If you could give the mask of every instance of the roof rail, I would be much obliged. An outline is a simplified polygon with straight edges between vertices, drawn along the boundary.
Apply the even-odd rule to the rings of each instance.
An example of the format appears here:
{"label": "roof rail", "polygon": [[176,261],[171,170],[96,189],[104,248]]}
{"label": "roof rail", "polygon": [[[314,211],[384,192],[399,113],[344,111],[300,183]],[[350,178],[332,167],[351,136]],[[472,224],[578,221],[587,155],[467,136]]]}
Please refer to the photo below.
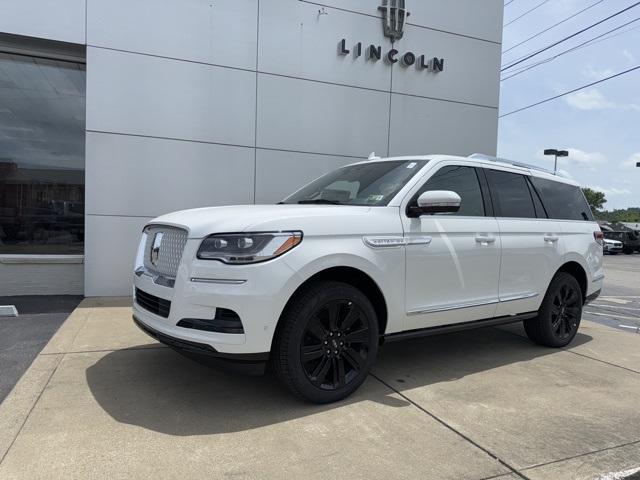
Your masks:
{"label": "roof rail", "polygon": [[470,155],[469,154],[468,158],[491,161],[501,163],[518,167],[523,168],[536,170],[555,175],[551,170],[521,162],[514,161],[507,159],[487,155],[479,153],[474,153]]}

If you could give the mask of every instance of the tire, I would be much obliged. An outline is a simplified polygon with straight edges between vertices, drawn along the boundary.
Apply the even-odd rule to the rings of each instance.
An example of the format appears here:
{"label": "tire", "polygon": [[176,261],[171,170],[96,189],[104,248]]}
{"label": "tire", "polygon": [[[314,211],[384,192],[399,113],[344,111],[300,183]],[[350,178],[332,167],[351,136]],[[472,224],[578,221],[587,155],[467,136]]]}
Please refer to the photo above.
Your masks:
{"label": "tire", "polygon": [[583,298],[581,289],[576,279],[571,274],[564,272],[558,272],[550,283],[536,318],[524,320],[524,328],[529,338],[534,342],[544,346],[556,348],[563,347],[569,344],[575,336],[579,327],[582,312]]}
{"label": "tire", "polygon": [[330,403],[345,398],[355,391],[367,377],[378,351],[378,320],[371,302],[361,291],[350,285],[334,281],[322,281],[313,284],[296,294],[281,317],[271,356],[273,369],[281,382],[296,396],[315,403]]}

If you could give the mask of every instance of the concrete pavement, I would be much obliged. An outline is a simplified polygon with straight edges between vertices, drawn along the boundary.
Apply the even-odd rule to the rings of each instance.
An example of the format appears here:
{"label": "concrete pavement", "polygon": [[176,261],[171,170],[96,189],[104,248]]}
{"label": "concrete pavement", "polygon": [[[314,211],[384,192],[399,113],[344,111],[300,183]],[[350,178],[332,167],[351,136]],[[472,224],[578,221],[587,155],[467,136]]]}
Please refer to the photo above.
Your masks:
{"label": "concrete pavement", "polygon": [[585,320],[575,341],[569,349],[551,350],[530,344],[519,325],[485,329],[384,345],[372,375],[352,398],[329,406],[308,405],[293,398],[269,376],[256,378],[230,375],[203,367],[158,344],[139,331],[131,322],[129,299],[87,299],[77,308],[48,344],[0,407],[0,479],[256,478],[449,479],[595,479],[607,473],[640,467],[640,335]]}

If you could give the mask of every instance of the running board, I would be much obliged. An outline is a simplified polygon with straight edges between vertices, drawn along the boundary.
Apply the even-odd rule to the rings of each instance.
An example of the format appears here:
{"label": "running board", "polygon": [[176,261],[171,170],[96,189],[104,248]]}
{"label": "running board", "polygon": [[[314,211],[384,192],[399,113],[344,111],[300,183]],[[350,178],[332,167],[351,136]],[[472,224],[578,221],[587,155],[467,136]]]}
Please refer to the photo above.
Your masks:
{"label": "running board", "polygon": [[532,318],[538,315],[537,311],[518,314],[467,322],[430,327],[405,331],[383,335],[381,338],[382,342],[390,342],[414,338],[443,334],[484,327],[503,325],[513,323]]}

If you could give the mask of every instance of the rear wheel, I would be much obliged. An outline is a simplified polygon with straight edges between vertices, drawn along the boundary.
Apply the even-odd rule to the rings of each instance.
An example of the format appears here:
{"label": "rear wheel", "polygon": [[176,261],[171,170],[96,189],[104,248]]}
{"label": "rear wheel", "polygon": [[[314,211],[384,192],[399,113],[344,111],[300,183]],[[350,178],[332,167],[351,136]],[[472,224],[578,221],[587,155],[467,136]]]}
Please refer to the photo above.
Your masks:
{"label": "rear wheel", "polygon": [[272,355],[274,369],[280,380],[296,395],[315,403],[327,403],[339,400],[353,393],[366,378],[376,356],[378,347],[378,326],[375,310],[366,296],[352,285],[331,281],[321,281],[297,294],[283,315]]}
{"label": "rear wheel", "polygon": [[523,321],[525,330],[531,340],[538,344],[550,347],[563,347],[570,343],[576,335],[581,319],[583,301],[581,289],[575,277],[565,272],[559,272],[552,280],[545,295],[537,317]]}

